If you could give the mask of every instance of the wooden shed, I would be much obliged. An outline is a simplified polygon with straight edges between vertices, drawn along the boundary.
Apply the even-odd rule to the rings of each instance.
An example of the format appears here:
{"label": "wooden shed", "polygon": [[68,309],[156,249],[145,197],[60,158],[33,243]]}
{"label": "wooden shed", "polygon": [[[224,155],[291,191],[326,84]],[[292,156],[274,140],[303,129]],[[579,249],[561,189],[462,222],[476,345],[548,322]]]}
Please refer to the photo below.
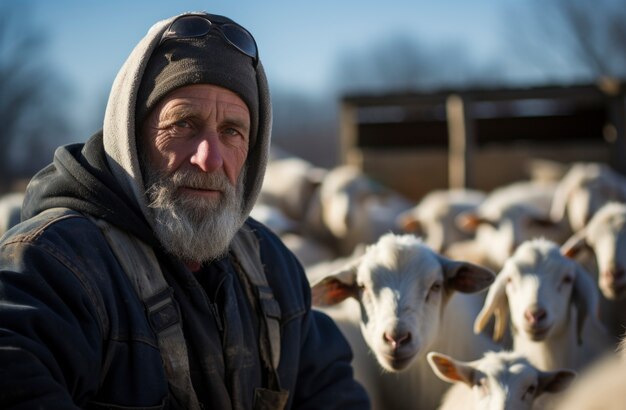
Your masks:
{"label": "wooden shed", "polygon": [[356,165],[373,178],[416,200],[432,189],[459,187],[469,187],[488,191],[509,182],[529,178],[529,166],[540,161],[567,164],[577,161],[595,161],[607,163],[626,175],[625,83],[605,79],[597,84],[554,87],[448,90],[432,92],[377,95],[346,95],[341,100],[340,127],[340,162]]}

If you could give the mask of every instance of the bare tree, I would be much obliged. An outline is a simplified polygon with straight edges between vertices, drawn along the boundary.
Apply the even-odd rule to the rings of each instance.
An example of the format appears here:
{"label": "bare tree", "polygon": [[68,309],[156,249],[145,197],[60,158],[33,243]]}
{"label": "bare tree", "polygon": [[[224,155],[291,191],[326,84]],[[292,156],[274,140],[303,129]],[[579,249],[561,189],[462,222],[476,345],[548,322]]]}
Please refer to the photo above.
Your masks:
{"label": "bare tree", "polygon": [[517,58],[543,74],[547,82],[579,80],[577,81],[593,81],[601,77],[626,78],[626,10],[623,0],[531,0],[511,9],[505,17],[509,49],[517,50]]}
{"label": "bare tree", "polygon": [[68,125],[59,109],[66,94],[56,76],[44,60],[45,36],[31,27],[28,21],[28,14],[24,9],[29,3],[7,2],[0,7],[0,125],[0,186],[6,187],[11,179],[18,173],[33,171],[51,159],[51,152],[59,137],[68,131]]}
{"label": "bare tree", "polygon": [[343,93],[381,91],[404,91],[421,90],[430,88],[461,87],[481,82],[485,71],[472,61],[465,43],[422,43],[407,34],[400,33],[370,45],[367,49],[359,51],[343,49],[338,56],[334,78],[336,89]]}

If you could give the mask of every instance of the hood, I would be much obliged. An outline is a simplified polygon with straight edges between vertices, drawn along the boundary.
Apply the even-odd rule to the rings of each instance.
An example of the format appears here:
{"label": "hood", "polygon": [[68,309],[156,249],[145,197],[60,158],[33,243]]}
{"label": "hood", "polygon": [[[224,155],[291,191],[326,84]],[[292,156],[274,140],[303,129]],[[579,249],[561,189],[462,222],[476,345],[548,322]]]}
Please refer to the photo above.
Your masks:
{"label": "hood", "polygon": [[143,241],[152,245],[158,245],[151,228],[134,201],[125,194],[110,171],[104,153],[101,131],[93,136],[84,144],[73,144],[60,147],[55,151],[53,163],[38,172],[30,181],[23,201],[21,219],[26,220],[48,209],[59,207],[69,208],[107,221],[140,237]]}
{"label": "hood", "polygon": [[[103,134],[104,149],[109,167],[115,179],[120,185],[123,192],[137,203],[139,209],[149,223],[153,223],[148,210],[143,179],[140,169],[136,145],[135,113],[136,101],[143,74],[152,53],[157,46],[163,33],[172,21],[179,16],[160,21],[151,27],[146,35],[135,47],[122,67],[114,81],[108,101],[104,119]],[[246,178],[244,182],[244,203],[241,221],[243,223],[254,206],[262,184],[269,153],[272,117],[269,90],[263,67],[259,60],[256,70],[259,104],[259,117],[256,142],[249,150],[246,162]]]}

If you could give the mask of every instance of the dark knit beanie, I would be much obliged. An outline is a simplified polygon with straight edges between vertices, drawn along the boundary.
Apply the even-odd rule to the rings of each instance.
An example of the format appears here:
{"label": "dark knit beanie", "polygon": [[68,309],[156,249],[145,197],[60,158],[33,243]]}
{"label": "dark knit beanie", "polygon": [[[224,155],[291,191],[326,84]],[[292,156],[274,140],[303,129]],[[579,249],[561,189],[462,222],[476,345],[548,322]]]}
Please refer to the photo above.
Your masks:
{"label": "dark knit beanie", "polygon": [[168,39],[155,50],[149,60],[143,76],[137,97],[136,108],[136,130],[141,130],[141,125],[148,114],[167,94],[175,89],[192,84],[210,84],[226,88],[237,94],[247,105],[250,115],[250,148],[254,145],[258,129],[259,103],[256,75],[253,59],[239,51],[227,42],[214,28],[205,36],[196,38]]}

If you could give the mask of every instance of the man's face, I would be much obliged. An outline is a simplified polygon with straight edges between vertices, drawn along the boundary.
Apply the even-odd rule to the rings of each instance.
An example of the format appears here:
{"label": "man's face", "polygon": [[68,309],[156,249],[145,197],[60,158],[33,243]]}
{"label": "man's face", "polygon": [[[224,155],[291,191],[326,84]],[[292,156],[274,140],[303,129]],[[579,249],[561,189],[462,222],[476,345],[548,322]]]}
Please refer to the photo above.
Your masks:
{"label": "man's face", "polygon": [[[142,137],[143,146],[147,151],[147,158],[153,168],[167,174],[178,170],[193,169],[203,173],[223,172],[231,183],[235,185],[247,157],[249,143],[250,123],[250,116],[247,106],[240,97],[231,91],[221,87],[205,84],[196,84],[176,89],[165,97],[148,116],[143,124]],[[181,195],[195,196],[199,199],[213,199],[220,196],[216,191],[185,188],[181,188]]]}
{"label": "man's face", "polygon": [[160,102],[145,120],[139,145],[139,154],[149,203],[154,219],[155,233],[165,248],[182,259],[191,262],[200,262],[217,258],[225,252],[240,223],[243,192],[244,166],[248,151],[250,127],[250,118],[247,106],[236,94],[224,88],[204,84],[189,86],[174,90]]}

